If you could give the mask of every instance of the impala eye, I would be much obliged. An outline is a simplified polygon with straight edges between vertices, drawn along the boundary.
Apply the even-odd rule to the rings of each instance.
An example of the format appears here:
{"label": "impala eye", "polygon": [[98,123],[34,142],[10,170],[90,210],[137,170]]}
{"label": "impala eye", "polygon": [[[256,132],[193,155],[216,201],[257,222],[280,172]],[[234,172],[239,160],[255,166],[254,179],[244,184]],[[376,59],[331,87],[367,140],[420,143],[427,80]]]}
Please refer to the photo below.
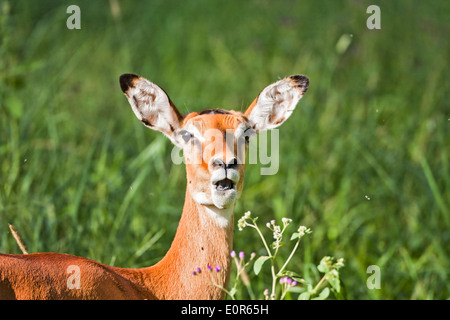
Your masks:
{"label": "impala eye", "polygon": [[181,130],[179,133],[184,141],[185,142],[187,143],[193,136],[191,133],[185,130]]}
{"label": "impala eye", "polygon": [[244,136],[245,142],[247,145],[250,141],[250,138],[257,133],[256,132],[254,129],[249,127],[250,128],[248,128],[244,130]]}

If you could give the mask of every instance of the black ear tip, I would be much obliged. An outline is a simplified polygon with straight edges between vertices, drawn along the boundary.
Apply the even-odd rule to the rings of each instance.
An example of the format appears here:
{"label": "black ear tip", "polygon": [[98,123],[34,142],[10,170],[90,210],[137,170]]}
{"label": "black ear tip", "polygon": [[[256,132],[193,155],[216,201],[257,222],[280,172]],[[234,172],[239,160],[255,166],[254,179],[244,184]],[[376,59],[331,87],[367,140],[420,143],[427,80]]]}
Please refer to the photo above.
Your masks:
{"label": "black ear tip", "polygon": [[309,79],[307,76],[303,75],[292,75],[294,76],[290,76],[290,78],[295,84],[302,92],[304,94],[307,90],[309,86]]}
{"label": "black ear tip", "polygon": [[130,87],[134,87],[134,85],[133,81],[138,78],[139,78],[139,76],[134,74],[122,74],[119,79],[121,89],[125,94],[129,88]]}

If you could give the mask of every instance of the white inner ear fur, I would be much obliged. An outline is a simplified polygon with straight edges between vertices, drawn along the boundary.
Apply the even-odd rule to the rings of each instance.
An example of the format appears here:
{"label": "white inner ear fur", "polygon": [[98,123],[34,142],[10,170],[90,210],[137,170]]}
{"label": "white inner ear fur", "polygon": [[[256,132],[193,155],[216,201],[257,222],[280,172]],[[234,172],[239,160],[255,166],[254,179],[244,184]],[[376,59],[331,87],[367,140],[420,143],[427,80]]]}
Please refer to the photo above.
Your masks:
{"label": "white inner ear fur", "polygon": [[136,83],[135,87],[130,87],[127,93],[127,97],[134,113],[139,120],[145,125],[151,129],[160,131],[166,135],[174,144],[178,145],[176,141],[173,133],[179,126],[179,122],[177,116],[173,110],[168,97],[162,89],[153,83],[141,77],[141,80]]}
{"label": "white inner ear fur", "polygon": [[266,87],[260,94],[256,104],[252,110],[249,117],[250,122],[254,124],[256,131],[269,130],[280,126],[291,115],[302,96],[302,92],[297,88],[292,85],[290,79],[283,79]]}

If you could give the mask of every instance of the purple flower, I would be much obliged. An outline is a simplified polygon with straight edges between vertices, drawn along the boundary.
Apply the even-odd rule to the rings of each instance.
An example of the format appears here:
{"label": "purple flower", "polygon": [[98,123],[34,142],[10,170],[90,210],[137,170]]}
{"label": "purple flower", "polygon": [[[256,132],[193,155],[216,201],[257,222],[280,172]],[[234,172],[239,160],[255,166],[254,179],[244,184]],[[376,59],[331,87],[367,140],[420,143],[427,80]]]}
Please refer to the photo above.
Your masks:
{"label": "purple flower", "polygon": [[192,275],[196,275],[197,274],[196,271],[192,271]]}
{"label": "purple flower", "polygon": [[219,265],[215,267],[215,271],[217,272],[221,271],[221,266]]}
{"label": "purple flower", "polygon": [[239,257],[240,259],[244,259],[245,255],[246,254],[242,251],[240,252],[239,253]]}
{"label": "purple flower", "polygon": [[208,271],[212,271],[212,266],[208,264],[207,267]]}
{"label": "purple flower", "polygon": [[200,273],[201,271],[202,270],[198,267],[196,270],[197,273]]}
{"label": "purple flower", "polygon": [[230,255],[233,259],[236,255],[236,252],[234,250],[232,251],[231,251]]}
{"label": "purple flower", "polygon": [[293,281],[292,284],[292,286],[296,286],[297,285],[297,281]]}
{"label": "purple flower", "polygon": [[292,280],[291,278],[287,277],[283,277],[282,279],[281,277],[279,281],[281,285],[282,284],[285,283],[289,285],[296,285],[297,283],[297,282]]}

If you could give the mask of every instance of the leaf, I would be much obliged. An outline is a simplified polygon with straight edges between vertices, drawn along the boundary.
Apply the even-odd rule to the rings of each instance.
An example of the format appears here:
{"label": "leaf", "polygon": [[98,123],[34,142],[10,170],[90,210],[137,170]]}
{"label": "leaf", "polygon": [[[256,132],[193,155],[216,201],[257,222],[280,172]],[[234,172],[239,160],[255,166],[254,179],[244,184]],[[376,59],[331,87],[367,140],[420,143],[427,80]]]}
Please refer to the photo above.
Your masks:
{"label": "leaf", "polygon": [[302,293],[306,290],[305,289],[298,286],[291,286],[293,287],[289,287],[287,291],[288,292],[298,293]]}
{"label": "leaf", "polygon": [[318,271],[322,272],[323,273],[327,273],[328,271],[328,269],[325,265],[321,264],[317,266]]}
{"label": "leaf", "polygon": [[329,288],[327,286],[326,289],[325,287],[317,297],[312,299],[313,300],[324,300],[329,296],[330,292]]}
{"label": "leaf", "polygon": [[294,233],[293,233],[290,239],[291,241],[296,239],[300,237],[300,233],[296,232]]}
{"label": "leaf", "polygon": [[336,292],[340,292],[340,281],[338,276],[333,276],[335,277],[327,277],[327,280]]}
{"label": "leaf", "polygon": [[255,262],[253,266],[253,271],[254,271],[256,275],[258,275],[261,269],[263,264],[271,257],[268,256],[260,256]]}
{"label": "leaf", "polygon": [[309,300],[311,294],[310,293],[306,291],[299,295],[298,300]]}
{"label": "leaf", "polygon": [[326,273],[330,271],[330,269],[326,259],[324,257],[320,262],[320,263],[317,267],[318,270],[323,273]]}

